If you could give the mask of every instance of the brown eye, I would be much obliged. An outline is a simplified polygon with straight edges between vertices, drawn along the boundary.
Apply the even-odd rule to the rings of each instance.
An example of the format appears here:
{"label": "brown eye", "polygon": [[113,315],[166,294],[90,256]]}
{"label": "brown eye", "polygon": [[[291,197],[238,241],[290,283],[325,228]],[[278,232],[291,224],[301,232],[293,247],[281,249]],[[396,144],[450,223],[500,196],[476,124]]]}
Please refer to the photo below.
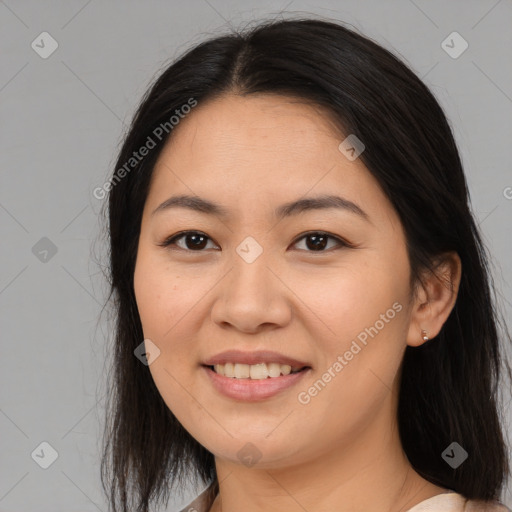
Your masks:
{"label": "brown eye", "polygon": [[328,244],[329,239],[335,241],[335,245],[342,246],[349,246],[349,244],[344,242],[339,238],[324,232],[311,232],[302,236],[294,245],[295,245],[301,240],[305,239],[306,241],[305,245],[307,249],[307,252],[329,252],[326,250],[324,250]]}
{"label": "brown eye", "polygon": [[[207,241],[211,239],[203,233],[194,231],[186,231],[173,236],[167,239],[160,245],[166,247],[174,245],[178,246],[180,249],[192,251],[200,251],[206,247]],[[176,242],[183,240],[184,238],[184,243],[180,245]]]}
{"label": "brown eye", "polygon": [[[305,245],[306,249],[300,249],[308,252],[317,252],[315,253],[327,252],[334,247],[351,247],[351,245],[338,237],[324,232],[312,232],[304,234],[292,245],[297,245],[299,241],[306,240]],[[193,252],[200,252],[205,249],[210,238],[204,233],[196,231],[185,231],[170,237],[159,245],[166,247],[176,246],[180,249]],[[334,241],[334,245],[329,247],[329,240]]]}

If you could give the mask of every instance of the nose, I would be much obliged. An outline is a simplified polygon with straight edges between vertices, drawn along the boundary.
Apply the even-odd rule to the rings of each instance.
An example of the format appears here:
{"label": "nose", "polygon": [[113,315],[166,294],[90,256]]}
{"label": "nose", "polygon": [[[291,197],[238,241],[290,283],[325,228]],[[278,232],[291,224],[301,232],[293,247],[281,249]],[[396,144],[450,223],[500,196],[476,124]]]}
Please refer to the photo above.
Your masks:
{"label": "nose", "polygon": [[223,278],[218,288],[218,296],[212,308],[211,313],[212,320],[222,327],[231,326],[235,329],[245,333],[253,333],[285,326],[291,321],[291,298],[293,294],[280,278],[279,271],[263,253],[254,261],[249,263],[242,258],[235,254],[231,271]]}

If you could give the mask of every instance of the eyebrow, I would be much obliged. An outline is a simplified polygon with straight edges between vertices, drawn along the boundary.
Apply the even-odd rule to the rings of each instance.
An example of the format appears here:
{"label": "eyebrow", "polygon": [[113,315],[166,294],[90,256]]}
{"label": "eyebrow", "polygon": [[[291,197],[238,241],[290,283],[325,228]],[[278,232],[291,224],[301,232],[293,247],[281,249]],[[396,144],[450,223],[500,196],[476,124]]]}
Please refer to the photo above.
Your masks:
{"label": "eyebrow", "polygon": [[[309,211],[336,208],[356,214],[366,221],[371,223],[368,215],[363,209],[353,202],[347,199],[334,195],[321,195],[321,196],[305,198],[283,204],[274,211],[274,215],[277,219],[281,219]],[[219,204],[197,196],[183,195],[177,195],[169,198],[158,206],[151,215],[174,208],[184,208],[205,214],[217,216],[225,219],[230,217],[230,211]]]}

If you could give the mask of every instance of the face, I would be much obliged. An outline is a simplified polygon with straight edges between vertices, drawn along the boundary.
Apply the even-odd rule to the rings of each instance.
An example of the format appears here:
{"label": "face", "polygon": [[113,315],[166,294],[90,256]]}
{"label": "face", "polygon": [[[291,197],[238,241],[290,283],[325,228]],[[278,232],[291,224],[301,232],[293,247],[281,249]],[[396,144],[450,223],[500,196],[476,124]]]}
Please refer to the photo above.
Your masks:
{"label": "face", "polygon": [[[167,406],[189,433],[218,458],[240,464],[243,450],[254,450],[262,468],[304,462],[350,444],[378,422],[389,428],[389,417],[395,414],[398,374],[410,325],[409,286],[410,269],[403,231],[396,212],[360,159],[351,160],[338,148],[344,138],[320,109],[283,96],[255,95],[246,97],[226,96],[197,106],[176,128],[157,162],[143,214],[134,279],[136,299],[145,337],[161,351],[148,368]],[[271,350],[305,363],[309,368],[295,382],[272,396],[255,400],[227,397],[214,386],[203,363],[213,356],[230,349],[245,351]],[[352,207],[292,208],[282,217],[275,214],[283,204],[330,195],[353,203]],[[186,194],[220,205],[223,215],[177,206],[154,210],[169,198]]]}

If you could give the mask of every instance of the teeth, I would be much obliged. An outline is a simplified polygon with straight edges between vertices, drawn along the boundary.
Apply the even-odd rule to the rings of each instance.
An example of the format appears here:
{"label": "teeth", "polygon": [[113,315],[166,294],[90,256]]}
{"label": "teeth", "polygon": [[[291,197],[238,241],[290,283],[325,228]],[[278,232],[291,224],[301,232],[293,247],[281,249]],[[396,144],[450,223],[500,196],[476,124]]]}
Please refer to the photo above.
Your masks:
{"label": "teeth", "polygon": [[245,379],[262,380],[262,379],[279,377],[281,375],[286,375],[297,372],[301,369],[289,366],[291,365],[281,365],[278,363],[261,363],[253,365],[234,363],[227,363],[224,365],[218,364],[214,366],[214,371],[219,374],[227,377]]}

